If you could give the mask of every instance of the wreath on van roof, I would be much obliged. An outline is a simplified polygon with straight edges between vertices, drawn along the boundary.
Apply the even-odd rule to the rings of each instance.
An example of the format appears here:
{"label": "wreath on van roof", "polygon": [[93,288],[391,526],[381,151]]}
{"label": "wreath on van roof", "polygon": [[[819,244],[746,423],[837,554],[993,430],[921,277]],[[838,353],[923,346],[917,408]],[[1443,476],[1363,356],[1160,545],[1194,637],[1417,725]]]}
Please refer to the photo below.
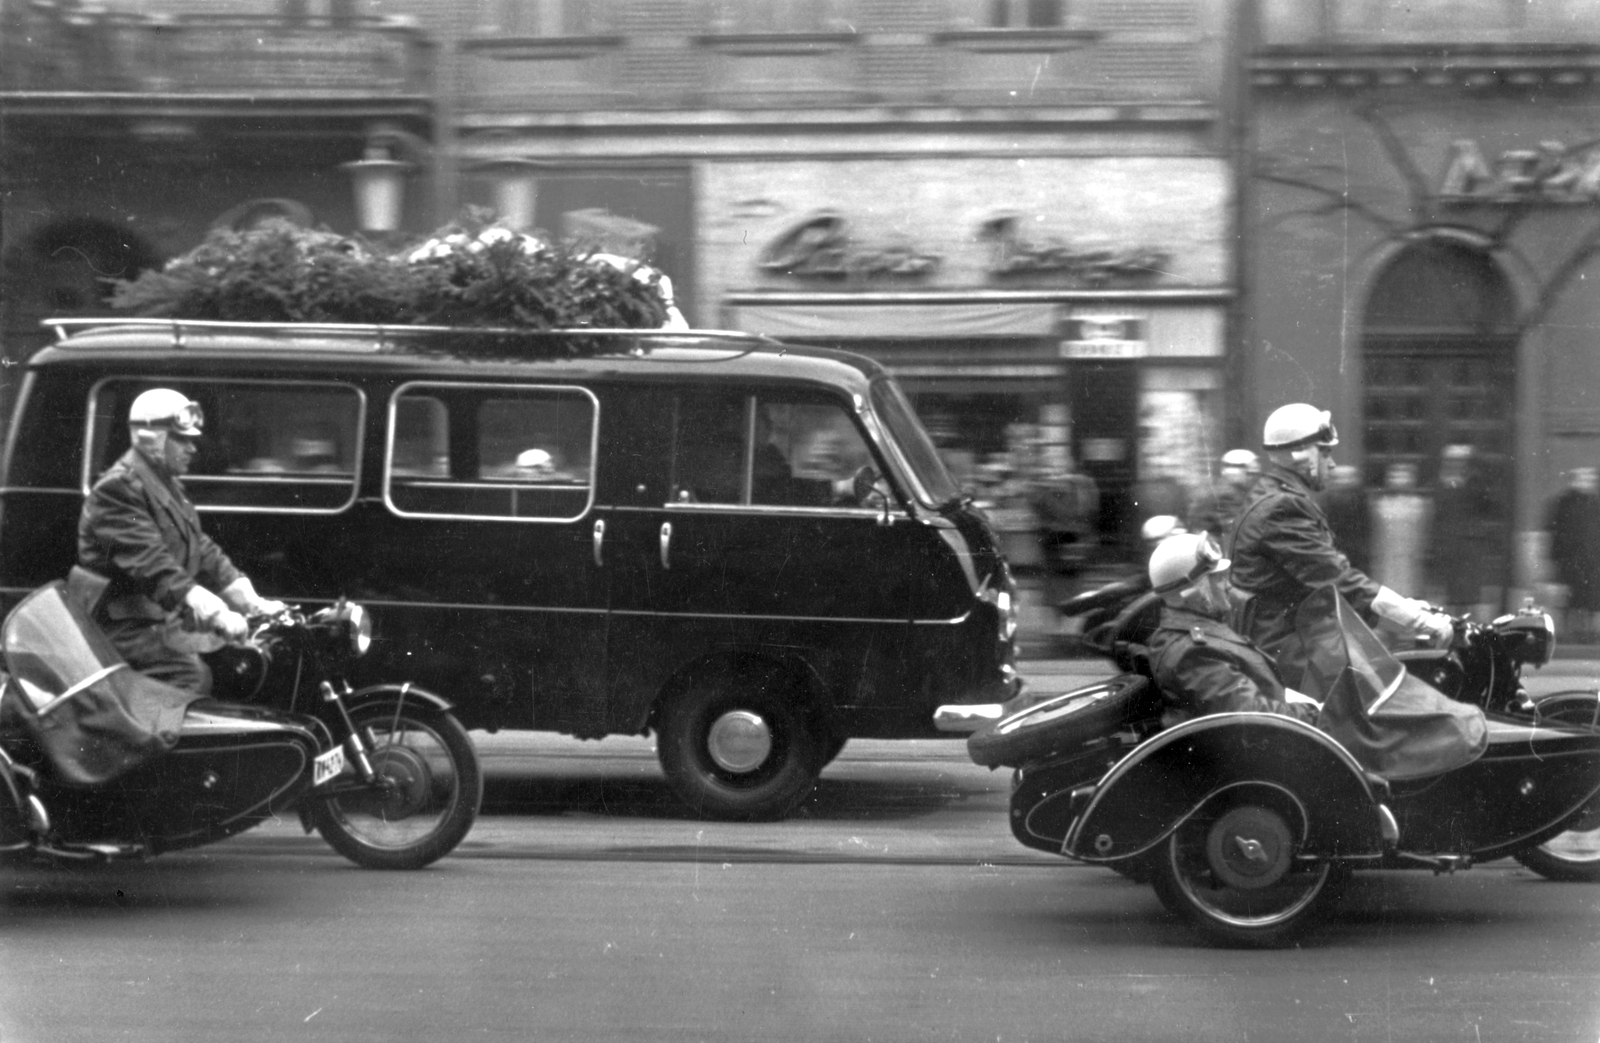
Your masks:
{"label": "wreath on van roof", "polygon": [[382,249],[365,239],[305,228],[275,217],[247,230],[215,229],[198,247],[131,281],[117,280],[111,303],[120,312],[142,316],[242,322],[419,325],[539,330],[573,328],[682,328],[684,323],[673,304],[669,279],[640,261],[544,240],[489,223],[457,223],[399,251]]}

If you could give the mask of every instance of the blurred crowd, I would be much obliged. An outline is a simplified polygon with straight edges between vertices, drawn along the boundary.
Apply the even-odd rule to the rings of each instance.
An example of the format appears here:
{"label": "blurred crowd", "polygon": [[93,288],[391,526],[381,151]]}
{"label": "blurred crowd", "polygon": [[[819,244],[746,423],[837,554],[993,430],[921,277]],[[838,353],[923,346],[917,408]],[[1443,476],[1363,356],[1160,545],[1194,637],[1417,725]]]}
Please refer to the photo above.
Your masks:
{"label": "blurred crowd", "polygon": [[[1041,582],[1049,605],[1140,568],[1151,547],[1175,528],[1211,533],[1223,543],[1260,470],[1255,452],[1237,448],[1222,455],[1207,486],[1196,493],[1174,480],[1140,483],[1134,490],[1135,519],[1103,518],[1104,497],[1094,480],[1064,461],[1045,468],[1017,452],[996,453],[973,462],[968,481],[977,503],[988,512],[1009,561],[1020,578]],[[1421,488],[1415,462],[1388,465],[1380,488],[1368,488],[1357,466],[1337,466],[1320,501],[1340,548],[1357,568],[1393,589],[1411,591],[1447,611],[1485,621],[1510,608],[1513,563],[1510,533],[1491,481],[1468,444],[1444,448],[1433,489]],[[1557,618],[1563,641],[1585,643],[1600,640],[1600,484],[1595,466],[1571,469],[1566,488],[1546,506],[1543,581],[1533,593]],[[1130,523],[1140,534],[1136,542],[1126,538]]]}

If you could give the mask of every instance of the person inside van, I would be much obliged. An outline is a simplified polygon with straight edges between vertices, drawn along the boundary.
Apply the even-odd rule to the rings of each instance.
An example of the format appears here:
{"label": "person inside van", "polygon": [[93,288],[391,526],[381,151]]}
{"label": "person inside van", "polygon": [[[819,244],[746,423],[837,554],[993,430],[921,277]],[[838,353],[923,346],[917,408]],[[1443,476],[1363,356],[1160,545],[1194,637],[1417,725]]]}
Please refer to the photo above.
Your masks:
{"label": "person inside van", "polygon": [[250,581],[202,530],[198,515],[179,482],[192,463],[204,420],[200,405],[174,389],[156,388],[136,396],[128,413],[131,448],[98,478],[81,510],[78,534],[78,565],[108,581],[94,618],[131,667],[187,691],[209,694],[211,673],[182,633],[188,622],[236,640],[246,635],[245,615],[282,613],[284,603],[259,597]]}

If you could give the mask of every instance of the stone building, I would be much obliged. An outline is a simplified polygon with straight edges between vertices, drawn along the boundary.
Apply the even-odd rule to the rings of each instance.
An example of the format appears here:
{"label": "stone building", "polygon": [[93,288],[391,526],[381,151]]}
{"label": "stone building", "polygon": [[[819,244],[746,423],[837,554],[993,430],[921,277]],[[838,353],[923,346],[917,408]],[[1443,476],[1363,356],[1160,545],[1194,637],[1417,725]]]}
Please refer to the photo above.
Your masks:
{"label": "stone building", "polygon": [[1544,506],[1570,468],[1600,458],[1600,360],[1592,346],[1600,302],[1586,278],[1600,273],[1593,256],[1600,241],[1600,127],[1600,6],[1566,0],[1426,0],[1402,4],[1361,0],[1264,0],[1250,64],[1253,166],[1240,188],[1245,210],[1240,388],[1244,415],[1252,426],[1283,401],[1310,400],[1333,408],[1341,434],[1340,458],[1360,466],[1373,489],[1394,463],[1412,466],[1425,492],[1435,493],[1447,446],[1470,445],[1487,498],[1468,540],[1510,605],[1537,580]]}

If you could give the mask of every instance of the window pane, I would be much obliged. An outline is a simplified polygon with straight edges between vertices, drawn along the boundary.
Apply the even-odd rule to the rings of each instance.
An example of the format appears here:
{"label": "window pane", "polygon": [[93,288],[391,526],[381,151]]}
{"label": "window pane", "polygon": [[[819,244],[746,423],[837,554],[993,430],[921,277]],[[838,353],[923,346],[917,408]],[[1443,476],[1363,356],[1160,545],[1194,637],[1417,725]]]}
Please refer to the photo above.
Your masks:
{"label": "window pane", "polygon": [[746,502],[744,497],[746,449],[749,423],[747,398],[741,395],[706,393],[686,393],[679,397],[675,427],[672,497],[675,502],[736,504]]}
{"label": "window pane", "polygon": [[594,398],[577,388],[527,388],[435,385],[408,387],[396,398],[392,414],[393,432],[387,495],[398,513],[465,517],[571,521],[585,514],[591,501],[592,450],[596,415]]}
{"label": "window pane", "polygon": [[[183,487],[200,508],[337,511],[353,503],[363,402],[359,393],[349,386],[211,381],[203,384],[190,382],[162,383],[199,402],[205,414],[204,433]],[[96,475],[129,447],[125,417],[133,399],[152,383],[114,380],[101,385],[94,402],[96,444],[92,453]]]}

